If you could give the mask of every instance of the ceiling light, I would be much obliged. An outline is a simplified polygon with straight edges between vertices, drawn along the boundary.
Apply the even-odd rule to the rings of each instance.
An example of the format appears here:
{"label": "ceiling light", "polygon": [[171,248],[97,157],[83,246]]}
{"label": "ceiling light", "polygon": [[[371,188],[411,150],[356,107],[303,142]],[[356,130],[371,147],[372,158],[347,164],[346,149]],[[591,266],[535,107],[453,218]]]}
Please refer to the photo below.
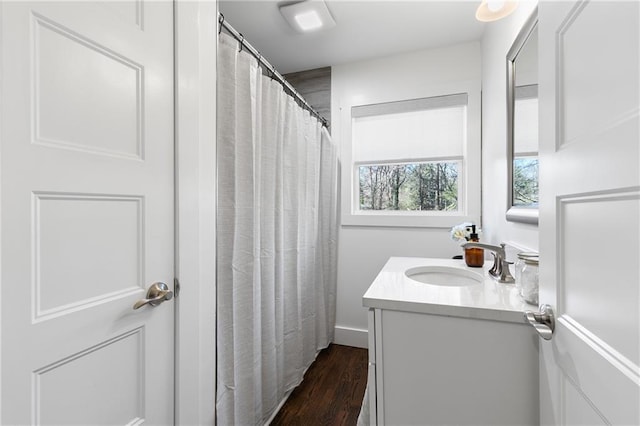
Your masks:
{"label": "ceiling light", "polygon": [[517,0],[482,0],[482,1],[476,12],[476,19],[483,22],[489,22],[498,20],[507,16],[513,12],[517,6]]}
{"label": "ceiling light", "polygon": [[327,7],[323,0],[308,0],[296,3],[283,5],[279,7],[280,12],[292,28],[301,33],[315,31],[321,29],[326,29],[335,26],[336,24]]}
{"label": "ceiling light", "polygon": [[315,10],[310,10],[310,11],[294,15],[294,18],[300,28],[304,31],[311,31],[322,27],[322,21],[318,14]]}
{"label": "ceiling light", "polygon": [[495,13],[496,12],[497,12],[504,7],[506,1],[502,0],[488,0],[487,2],[487,6],[490,11]]}

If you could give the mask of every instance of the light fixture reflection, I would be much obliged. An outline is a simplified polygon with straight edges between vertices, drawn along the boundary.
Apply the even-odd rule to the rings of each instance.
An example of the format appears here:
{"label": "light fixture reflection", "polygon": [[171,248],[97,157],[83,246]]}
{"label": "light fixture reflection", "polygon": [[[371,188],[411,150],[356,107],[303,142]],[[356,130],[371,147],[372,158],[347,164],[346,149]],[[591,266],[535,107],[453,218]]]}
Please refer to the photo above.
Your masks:
{"label": "light fixture reflection", "polygon": [[517,6],[517,0],[483,0],[476,11],[476,19],[482,22],[489,22],[498,20],[507,16],[515,10]]}

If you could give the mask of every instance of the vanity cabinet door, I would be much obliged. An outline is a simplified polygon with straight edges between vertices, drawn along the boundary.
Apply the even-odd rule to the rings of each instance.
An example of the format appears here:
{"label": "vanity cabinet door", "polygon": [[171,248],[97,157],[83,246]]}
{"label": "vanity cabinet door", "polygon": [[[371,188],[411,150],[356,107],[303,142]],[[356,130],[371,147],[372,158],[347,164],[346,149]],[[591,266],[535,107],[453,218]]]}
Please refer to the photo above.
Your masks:
{"label": "vanity cabinet door", "polygon": [[376,310],[376,371],[378,386],[377,403],[378,424],[396,425],[403,424],[437,425],[448,424],[466,425],[499,424],[538,425],[538,343],[533,331],[525,324],[411,313],[387,310]]}

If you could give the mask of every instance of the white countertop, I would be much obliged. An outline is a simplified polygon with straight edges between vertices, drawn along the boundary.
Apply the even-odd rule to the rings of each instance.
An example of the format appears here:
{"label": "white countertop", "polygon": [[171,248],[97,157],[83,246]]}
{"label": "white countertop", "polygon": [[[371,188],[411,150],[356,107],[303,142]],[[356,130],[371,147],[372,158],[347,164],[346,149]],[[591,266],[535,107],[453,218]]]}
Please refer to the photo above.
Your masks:
{"label": "white countertop", "polygon": [[[404,257],[392,257],[387,262],[364,295],[362,304],[366,307],[430,314],[520,323],[524,324],[523,314],[524,310],[538,310],[535,306],[525,303],[521,298],[513,284],[498,283],[487,274],[493,262],[485,261],[484,268],[470,268],[465,265],[464,260]],[[422,283],[409,278],[405,274],[406,270],[419,266],[442,266],[459,268],[483,274],[485,278],[483,282],[465,286],[441,286]]]}

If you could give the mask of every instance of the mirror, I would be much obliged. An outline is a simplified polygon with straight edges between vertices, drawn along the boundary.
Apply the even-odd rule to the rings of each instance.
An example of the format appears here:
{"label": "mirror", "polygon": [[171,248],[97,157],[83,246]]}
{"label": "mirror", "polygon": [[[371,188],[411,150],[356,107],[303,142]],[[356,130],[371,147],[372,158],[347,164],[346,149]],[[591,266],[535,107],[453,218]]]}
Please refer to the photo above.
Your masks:
{"label": "mirror", "polygon": [[537,8],[523,27],[507,55],[507,109],[508,177],[508,200],[506,217],[508,221],[538,224],[538,45]]}

